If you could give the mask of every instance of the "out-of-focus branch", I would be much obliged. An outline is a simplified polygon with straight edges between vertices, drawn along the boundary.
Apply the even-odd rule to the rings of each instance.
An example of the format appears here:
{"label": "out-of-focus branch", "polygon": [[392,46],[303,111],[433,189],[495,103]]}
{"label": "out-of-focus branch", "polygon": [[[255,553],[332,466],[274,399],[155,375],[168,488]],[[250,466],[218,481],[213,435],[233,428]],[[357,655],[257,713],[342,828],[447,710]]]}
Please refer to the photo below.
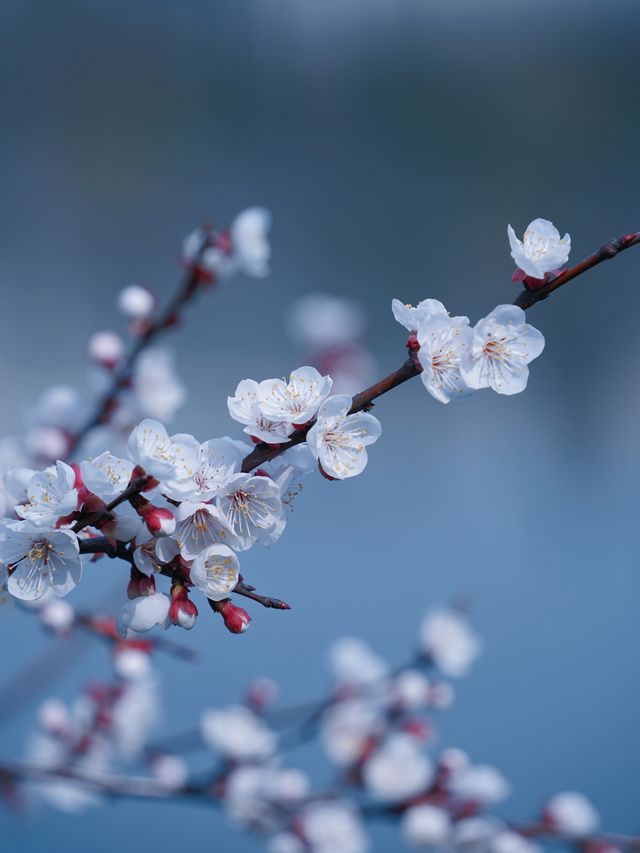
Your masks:
{"label": "out-of-focus branch", "polygon": [[610,240],[594,253],[578,264],[561,272],[556,276],[548,280],[545,285],[537,289],[525,288],[512,303],[526,309],[543,300],[560,287],[603,262],[615,257],[621,252],[640,243],[640,232],[635,232]]}
{"label": "out-of-focus branch", "polygon": [[[120,394],[129,385],[137,361],[140,355],[161,333],[177,324],[183,309],[193,298],[200,288],[202,281],[201,272],[197,257],[190,265],[179,289],[164,311],[157,316],[138,337],[133,347],[120,367],[115,371],[110,385],[101,398],[91,419],[76,432],[69,437],[69,447],[66,457],[71,457],[82,440],[90,430],[108,421]],[[206,247],[208,238],[204,238],[199,256]]]}
{"label": "out-of-focus branch", "polygon": [[159,800],[208,797],[209,791],[205,786],[188,784],[176,790],[168,787],[155,779],[142,777],[110,774],[96,775],[83,772],[71,768],[59,767],[51,768],[25,762],[0,763],[0,783],[8,784],[24,781],[58,782],[63,781],[75,783],[91,791],[111,797]]}

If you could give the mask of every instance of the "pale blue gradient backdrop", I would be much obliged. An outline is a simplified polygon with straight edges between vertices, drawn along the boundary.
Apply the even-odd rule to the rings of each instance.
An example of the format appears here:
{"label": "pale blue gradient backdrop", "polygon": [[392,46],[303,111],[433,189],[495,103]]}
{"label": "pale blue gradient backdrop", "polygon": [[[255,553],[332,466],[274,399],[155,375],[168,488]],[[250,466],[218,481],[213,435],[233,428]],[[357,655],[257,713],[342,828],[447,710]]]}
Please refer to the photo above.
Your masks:
{"label": "pale blue gradient backdrop", "polygon": [[[91,331],[119,324],[113,298],[124,284],[144,281],[166,297],[176,283],[179,238],[203,218],[224,223],[245,204],[260,203],[274,211],[274,273],[266,283],[238,280],[203,299],[172,339],[191,398],[172,426],[204,439],[234,430],[223,402],[240,378],[285,374],[300,358],[284,333],[287,304],[299,294],[324,289],[358,298],[370,314],[367,340],[384,370],[402,362],[404,337],[389,311],[390,300],[435,297],[475,319],[514,295],[506,237],[507,221],[521,231],[532,218],[546,215],[572,234],[576,260],[615,234],[638,228],[638,4],[629,2],[409,2],[306,0],[247,2],[93,2],[5,0],[0,7],[3,129],[0,139],[0,239],[2,432],[16,432],[27,403],[50,382],[85,380],[85,343]],[[470,602],[486,651],[471,677],[460,683],[457,705],[441,719],[441,744],[465,747],[476,761],[497,763],[515,786],[503,814],[526,818],[556,789],[581,789],[599,805],[607,828],[639,830],[638,645],[638,468],[640,256],[631,251],[531,310],[530,319],[548,338],[525,394],[509,400],[484,392],[457,406],[442,407],[413,382],[379,402],[384,432],[364,476],[347,484],[310,479],[278,547],[245,554],[242,567],[254,584],[293,603],[290,614],[253,610],[252,630],[236,639],[204,612],[195,631],[178,638],[200,650],[201,662],[191,668],[163,658],[168,732],[188,728],[203,705],[233,701],[251,676],[265,673],[282,683],[284,701],[316,696],[324,689],[323,653],[333,636],[359,632],[394,661],[404,659],[423,610],[463,594]],[[3,850],[136,851],[187,844],[194,849],[256,851],[257,842],[229,830],[218,813],[175,806],[115,804],[76,819],[48,812],[24,820],[0,814]],[[30,618],[20,615],[0,625],[2,682],[35,658],[46,641]],[[126,582],[125,566],[103,563],[90,570],[73,601],[88,607]],[[62,697],[107,670],[105,652],[96,644],[54,689]],[[0,756],[19,755],[35,707],[34,702],[0,732]],[[397,848],[385,829],[376,832],[376,851]],[[327,778],[314,753],[300,758]]]}

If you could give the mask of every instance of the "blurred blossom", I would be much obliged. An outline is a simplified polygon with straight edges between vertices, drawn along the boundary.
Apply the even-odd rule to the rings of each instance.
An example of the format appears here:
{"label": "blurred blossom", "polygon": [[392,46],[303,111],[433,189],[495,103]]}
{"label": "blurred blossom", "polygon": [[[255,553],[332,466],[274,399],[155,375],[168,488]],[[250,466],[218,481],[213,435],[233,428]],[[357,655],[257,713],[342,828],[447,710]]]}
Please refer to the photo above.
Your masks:
{"label": "blurred blossom", "polygon": [[377,370],[374,358],[361,340],[366,324],[365,312],[360,304],[351,299],[323,293],[314,293],[300,297],[293,303],[289,312],[287,324],[290,335],[305,354],[305,358],[322,373],[333,377],[333,393],[353,395],[371,384]]}
{"label": "blurred blossom", "polygon": [[419,638],[419,646],[422,653],[429,658],[446,676],[459,677],[465,676],[480,653],[480,641],[463,615],[457,611],[449,609],[440,609],[427,614],[422,622]]}
{"label": "blurred blossom", "polygon": [[449,783],[450,790],[462,800],[471,801],[486,806],[496,804],[506,799],[510,793],[510,786],[508,782],[498,769],[489,765],[471,765],[462,767],[455,771]]}
{"label": "blurred blossom", "polygon": [[351,637],[344,637],[337,640],[331,645],[328,655],[328,663],[331,674],[338,684],[360,687],[381,681],[388,676],[388,666],[385,660],[373,652],[365,642],[357,638]]}
{"label": "blurred blossom", "polygon": [[263,721],[247,708],[239,705],[221,709],[208,709],[201,716],[200,729],[203,740],[211,748],[230,759],[245,761],[265,759],[273,753],[277,744],[276,736]]}
{"label": "blurred blossom", "polygon": [[451,822],[448,814],[445,810],[431,805],[425,804],[412,807],[405,812],[401,824],[401,832],[408,843],[414,847],[438,847],[447,841],[451,826]]}
{"label": "blurred blossom", "polygon": [[363,773],[364,780],[368,789],[375,798],[392,802],[404,800],[425,790],[433,779],[434,771],[430,759],[426,756],[413,738],[407,735],[398,733],[390,735],[364,764]]}
{"label": "blurred blossom", "polygon": [[545,809],[545,817],[557,832],[571,838],[584,838],[597,830],[599,825],[599,815],[591,803],[583,794],[576,792],[563,792],[557,794],[549,800]]}
{"label": "blurred blossom", "polygon": [[306,807],[300,815],[300,823],[303,836],[313,853],[365,853],[370,848],[360,816],[350,803],[338,801],[316,802]]}
{"label": "blurred blossom", "polygon": [[349,767],[355,764],[360,758],[370,738],[383,730],[383,721],[379,710],[370,703],[356,699],[337,703],[322,715],[320,734],[322,744],[329,758],[338,766]]}

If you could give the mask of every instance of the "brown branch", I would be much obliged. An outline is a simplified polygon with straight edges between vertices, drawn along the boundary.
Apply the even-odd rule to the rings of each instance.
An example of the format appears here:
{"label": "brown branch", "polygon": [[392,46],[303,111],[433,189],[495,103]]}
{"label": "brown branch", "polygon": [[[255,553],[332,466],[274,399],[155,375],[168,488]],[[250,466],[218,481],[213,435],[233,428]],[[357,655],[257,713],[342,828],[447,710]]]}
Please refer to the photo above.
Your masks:
{"label": "brown branch", "polygon": [[291,609],[287,603],[277,598],[261,595],[255,592],[255,588],[245,584],[241,580],[231,592],[248,598],[260,603],[263,607],[272,609],[285,610]]}
{"label": "brown branch", "polygon": [[138,495],[148,487],[153,478],[148,475],[143,475],[132,480],[124,491],[114,499],[101,510],[94,512],[82,512],[71,529],[76,533],[88,526],[94,526],[107,518],[112,510],[123,503]]}
{"label": "brown branch", "polygon": [[526,309],[543,300],[560,287],[601,263],[615,257],[621,252],[640,243],[640,232],[627,234],[609,241],[602,246],[599,250],[571,268],[565,270],[556,276],[548,280],[546,284],[538,289],[530,289],[526,288],[518,295],[513,304]]}

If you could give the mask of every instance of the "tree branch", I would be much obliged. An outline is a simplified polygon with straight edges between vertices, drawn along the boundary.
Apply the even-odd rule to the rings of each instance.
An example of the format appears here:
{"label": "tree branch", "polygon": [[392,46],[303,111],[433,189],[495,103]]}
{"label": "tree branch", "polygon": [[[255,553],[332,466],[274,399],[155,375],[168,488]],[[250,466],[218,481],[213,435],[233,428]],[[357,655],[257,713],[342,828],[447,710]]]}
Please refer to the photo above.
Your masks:
{"label": "tree branch", "polygon": [[604,244],[600,249],[578,264],[562,272],[548,281],[544,286],[534,290],[526,288],[516,297],[513,304],[526,309],[543,300],[560,287],[601,263],[615,257],[621,252],[640,243],[640,232],[623,235],[618,238],[613,239]]}

